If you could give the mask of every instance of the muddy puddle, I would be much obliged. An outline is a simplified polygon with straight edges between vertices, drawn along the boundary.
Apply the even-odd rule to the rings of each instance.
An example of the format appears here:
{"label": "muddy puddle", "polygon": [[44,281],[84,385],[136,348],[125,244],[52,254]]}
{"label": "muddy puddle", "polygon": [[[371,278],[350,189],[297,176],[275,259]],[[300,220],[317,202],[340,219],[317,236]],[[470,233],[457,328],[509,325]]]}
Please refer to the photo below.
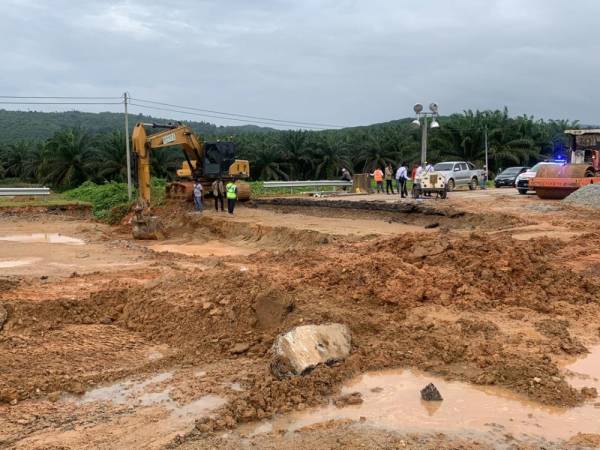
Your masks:
{"label": "muddy puddle", "polygon": [[[346,420],[362,421],[373,427],[402,432],[432,433],[437,432],[495,440],[507,433],[523,439],[567,439],[578,433],[597,433],[600,429],[600,409],[591,402],[579,407],[570,409],[546,406],[530,401],[501,388],[476,386],[457,382],[449,382],[424,374],[408,370],[391,370],[364,374],[343,386],[342,394],[361,392],[363,403],[339,408],[331,404],[325,407],[291,414],[241,429],[242,434],[253,435],[271,432],[293,432],[299,429],[332,420]],[[440,402],[424,402],[420,396],[420,390],[431,382],[437,386],[444,399]],[[582,370],[584,363],[580,362],[578,369]],[[600,352],[594,366],[600,359]]]}
{"label": "muddy puddle", "polygon": [[198,256],[207,257],[214,256],[218,257],[233,256],[246,256],[256,252],[256,250],[240,246],[236,246],[225,242],[215,240],[201,243],[195,242],[167,244],[157,244],[150,246],[151,249],[158,252],[168,252],[177,253],[189,256]]}
{"label": "muddy puddle", "polygon": [[42,260],[41,258],[30,257],[32,258],[5,259],[0,259],[0,268],[13,268],[31,265]]}
{"label": "muddy puddle", "polygon": [[84,404],[94,402],[110,402],[116,405],[126,405],[134,407],[144,407],[159,406],[165,409],[169,414],[170,418],[185,422],[191,422],[209,414],[214,410],[225,404],[226,398],[211,394],[202,396],[186,404],[180,404],[170,397],[172,387],[162,385],[173,378],[173,372],[164,372],[142,381],[125,381],[93,389],[87,392],[81,397],[77,398],[70,396],[66,398],[79,404]]}
{"label": "muddy puddle", "polygon": [[82,245],[86,243],[82,240],[77,238],[62,235],[58,233],[32,233],[28,234],[17,234],[0,236],[0,241],[7,241],[23,243],[44,243],[59,244]]}
{"label": "muddy puddle", "polygon": [[[597,389],[600,394],[600,345],[594,347],[590,348],[590,353],[583,358],[572,361],[564,368],[567,379],[572,386],[579,389],[585,387],[592,387]],[[598,431],[600,431],[600,422],[598,426]],[[600,402],[600,397],[596,401]]]}

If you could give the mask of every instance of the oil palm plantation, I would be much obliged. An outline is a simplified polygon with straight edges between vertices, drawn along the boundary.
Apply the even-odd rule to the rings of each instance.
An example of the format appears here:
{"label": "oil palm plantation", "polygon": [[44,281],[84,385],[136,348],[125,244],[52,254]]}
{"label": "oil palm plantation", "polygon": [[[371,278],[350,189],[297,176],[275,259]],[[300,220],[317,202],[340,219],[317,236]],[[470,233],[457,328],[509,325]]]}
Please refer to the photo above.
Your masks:
{"label": "oil palm plantation", "polygon": [[43,175],[42,180],[60,189],[65,189],[74,187],[91,178],[91,173],[89,168],[90,162],[95,156],[96,150],[93,144],[92,137],[81,129],[78,128],[65,130],[56,134],[46,142],[44,153],[44,160],[41,168]]}

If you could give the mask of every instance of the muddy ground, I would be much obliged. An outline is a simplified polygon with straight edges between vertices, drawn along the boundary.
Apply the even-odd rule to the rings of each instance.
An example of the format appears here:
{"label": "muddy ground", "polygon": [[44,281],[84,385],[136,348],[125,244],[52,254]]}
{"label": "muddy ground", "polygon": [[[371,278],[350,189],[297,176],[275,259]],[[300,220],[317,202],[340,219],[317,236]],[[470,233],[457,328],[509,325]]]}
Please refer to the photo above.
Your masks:
{"label": "muddy ground", "polygon": [[[168,227],[168,239],[158,242],[132,241],[126,224],[114,228],[74,214],[26,210],[0,213],[0,446],[11,448],[418,448],[580,448],[600,446],[600,405],[596,390],[600,373],[600,279],[600,217],[508,190],[453,193],[448,201],[408,202],[398,207],[392,196],[362,196],[314,200],[254,202],[238,209],[234,218],[209,211],[200,216],[173,204],[157,212]],[[317,369],[301,377],[277,381],[270,373],[271,344],[277,335],[298,325],[343,322],[352,329],[353,351],[346,361]],[[418,404],[418,386],[432,381],[443,387],[444,402],[435,406]],[[366,373],[370,384],[359,381]]]}

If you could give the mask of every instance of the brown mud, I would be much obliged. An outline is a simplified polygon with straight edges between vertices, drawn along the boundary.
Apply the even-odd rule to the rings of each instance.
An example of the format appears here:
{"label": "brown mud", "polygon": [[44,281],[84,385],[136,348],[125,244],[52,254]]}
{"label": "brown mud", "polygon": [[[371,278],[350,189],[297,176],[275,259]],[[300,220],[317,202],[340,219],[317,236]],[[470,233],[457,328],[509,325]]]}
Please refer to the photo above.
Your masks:
{"label": "brown mud", "polygon": [[[431,218],[415,212],[412,228],[396,233],[338,233],[316,215],[292,211],[263,210],[242,207],[233,218],[208,213],[200,217],[170,208],[160,211],[170,236],[166,242],[131,242],[125,226],[112,228],[81,220],[40,216],[10,217],[0,223],[0,235],[57,231],[85,242],[81,247],[67,243],[3,244],[0,259],[61,257],[63,266],[28,264],[0,277],[0,303],[8,314],[0,334],[0,443],[22,449],[62,444],[63,448],[212,447],[235,448],[245,442],[268,448],[291,448],[283,435],[245,437],[236,430],[242,425],[325,405],[338,398],[340,409],[358,407],[352,398],[342,399],[344,383],[366,372],[400,368],[415,369],[444,380],[501,388],[536,404],[569,409],[595,402],[592,381],[573,384],[564,364],[585,356],[599,340],[600,282],[586,269],[600,238],[583,232],[565,239],[536,235],[522,241],[514,237],[535,225],[529,216],[494,214],[489,219],[441,215],[443,226],[425,229]],[[278,380],[269,373],[272,342],[278,334],[299,324],[343,322],[352,330],[353,350],[348,360],[292,379]],[[411,436],[408,429],[377,431],[378,423],[364,423],[356,417],[294,432],[302,449],[320,441],[323,448],[368,445],[369,440],[411,448],[452,448],[458,442],[470,449],[508,444],[502,433],[493,434],[491,443],[462,431],[438,437],[422,430]],[[376,214],[370,219],[373,229],[389,225],[390,216]],[[210,408],[201,406],[207,395],[222,398]],[[565,436],[552,436],[555,447],[570,445]],[[132,383],[142,383],[143,389],[121,392]],[[186,420],[175,420],[173,411],[184,409]],[[111,399],[90,395],[100,387]],[[577,440],[594,439],[585,428]],[[168,379],[145,383],[168,371]],[[89,255],[78,259],[74,248]],[[338,225],[352,219],[337,217]],[[546,439],[542,431],[532,439]],[[536,222],[548,221],[548,212]]]}

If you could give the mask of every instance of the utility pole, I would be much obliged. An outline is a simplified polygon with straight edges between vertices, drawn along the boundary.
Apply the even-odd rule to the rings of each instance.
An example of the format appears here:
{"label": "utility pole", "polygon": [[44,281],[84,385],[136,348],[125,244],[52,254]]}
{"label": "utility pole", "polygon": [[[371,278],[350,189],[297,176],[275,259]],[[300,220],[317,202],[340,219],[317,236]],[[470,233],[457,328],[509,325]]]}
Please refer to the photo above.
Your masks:
{"label": "utility pole", "polygon": [[427,151],[427,144],[428,124],[428,120],[426,116],[424,116],[423,119],[422,123],[421,156],[421,163],[422,167],[425,167]]}
{"label": "utility pole", "polygon": [[489,152],[488,143],[488,132],[487,123],[485,126],[485,157],[486,177],[486,182],[489,171],[488,152]]}
{"label": "utility pole", "polygon": [[124,105],[125,132],[126,146],[126,163],[127,175],[128,197],[129,201],[133,200],[132,199],[132,188],[131,165],[130,140],[129,136],[128,115],[128,95],[126,91],[123,95]]}

